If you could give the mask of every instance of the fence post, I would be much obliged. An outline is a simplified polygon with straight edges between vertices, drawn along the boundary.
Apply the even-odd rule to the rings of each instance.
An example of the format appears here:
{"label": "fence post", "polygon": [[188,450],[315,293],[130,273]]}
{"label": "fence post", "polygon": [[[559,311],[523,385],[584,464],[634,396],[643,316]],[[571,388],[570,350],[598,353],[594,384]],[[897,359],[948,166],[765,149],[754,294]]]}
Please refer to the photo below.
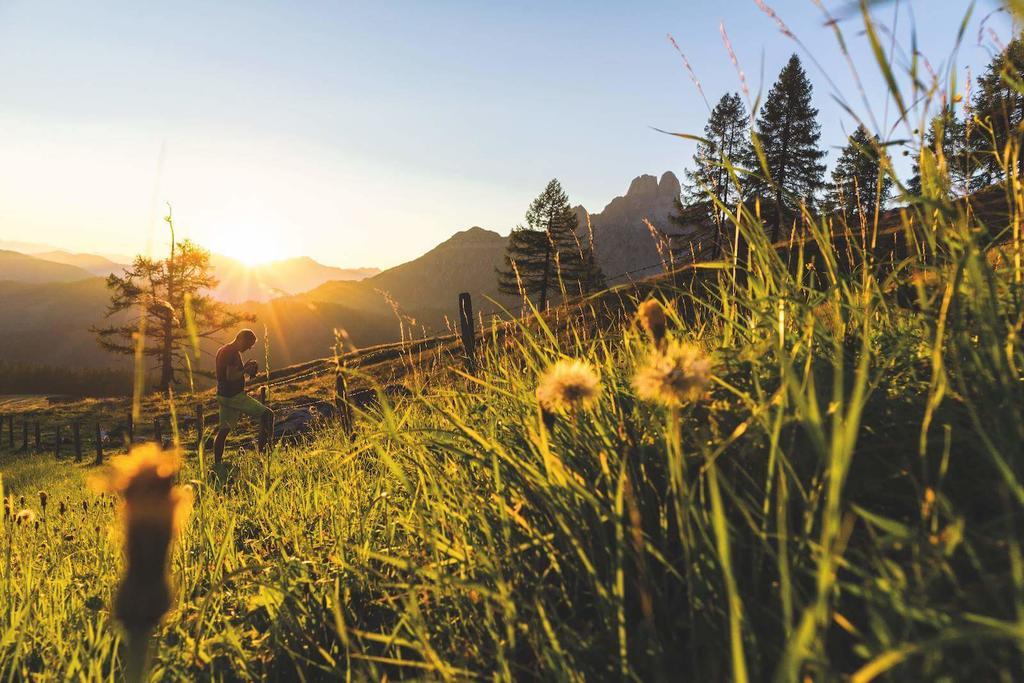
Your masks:
{"label": "fence post", "polygon": [[97,422],[95,426],[95,445],[96,453],[95,464],[102,464],[103,460],[103,450],[101,428],[99,423]]}
{"label": "fence post", "polygon": [[462,342],[466,356],[466,369],[471,374],[476,372],[475,340],[475,321],[473,316],[471,295],[467,292],[459,293],[459,317]]}
{"label": "fence post", "polygon": [[347,389],[347,382],[345,377],[343,364],[339,362],[336,374],[335,389],[335,402],[336,414],[341,425],[346,434],[351,434],[353,430],[353,418],[351,406],[348,400]]}
{"label": "fence post", "polygon": [[15,441],[14,434],[14,416],[9,414],[8,418],[9,440],[9,444],[10,448],[14,448]]}
{"label": "fence post", "polygon": [[268,389],[266,385],[265,385],[260,388],[259,397],[260,395],[260,402],[265,405],[267,405]]}
{"label": "fence post", "polygon": [[41,437],[40,426],[38,421],[34,421],[34,439],[35,449],[37,452],[41,450]]}
{"label": "fence post", "polygon": [[157,444],[162,448],[163,443],[162,434],[162,427],[160,417],[156,416],[153,421],[154,431],[154,439]]}
{"label": "fence post", "polygon": [[22,429],[22,445],[21,449],[27,453],[28,449],[28,425],[27,421],[23,420]]}
{"label": "fence post", "polygon": [[129,412],[128,421],[128,428],[127,439],[129,450],[134,441],[134,415],[133,410]]}
{"label": "fence post", "polygon": [[54,455],[55,459],[59,460],[61,456],[61,428],[59,424],[54,428]]}
{"label": "fence post", "polygon": [[80,429],[80,423],[76,421],[72,424],[73,433],[73,437],[75,453],[75,461],[79,463],[82,459],[82,447]]}
{"label": "fence post", "polygon": [[197,453],[200,451],[202,444],[203,437],[205,429],[205,420],[203,403],[199,402],[195,406],[196,442],[196,449]]}

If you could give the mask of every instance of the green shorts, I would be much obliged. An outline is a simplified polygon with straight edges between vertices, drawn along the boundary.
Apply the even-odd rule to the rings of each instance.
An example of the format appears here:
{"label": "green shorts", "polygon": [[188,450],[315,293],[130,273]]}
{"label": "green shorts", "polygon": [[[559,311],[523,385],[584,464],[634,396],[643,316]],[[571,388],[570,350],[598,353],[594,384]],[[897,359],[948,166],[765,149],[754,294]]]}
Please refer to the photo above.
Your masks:
{"label": "green shorts", "polygon": [[254,419],[259,419],[268,408],[244,392],[242,392],[231,397],[217,396],[217,400],[219,408],[219,425],[221,429],[230,429],[236,425],[240,417],[244,414]]}

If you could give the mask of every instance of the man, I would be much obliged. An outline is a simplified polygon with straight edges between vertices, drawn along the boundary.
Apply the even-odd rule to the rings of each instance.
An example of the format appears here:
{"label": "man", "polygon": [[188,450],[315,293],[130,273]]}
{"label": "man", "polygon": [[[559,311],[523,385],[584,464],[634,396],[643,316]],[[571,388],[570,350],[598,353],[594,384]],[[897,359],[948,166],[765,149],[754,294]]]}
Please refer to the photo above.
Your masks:
{"label": "man", "polygon": [[245,376],[253,377],[257,374],[258,366],[253,359],[243,364],[241,354],[253,347],[257,340],[256,334],[250,328],[239,331],[232,342],[221,347],[216,354],[217,398],[219,409],[219,430],[216,437],[214,447],[216,464],[221,464],[226,439],[229,433],[243,414],[261,422],[257,443],[259,451],[264,451],[273,435],[274,413],[267,407],[245,393]]}

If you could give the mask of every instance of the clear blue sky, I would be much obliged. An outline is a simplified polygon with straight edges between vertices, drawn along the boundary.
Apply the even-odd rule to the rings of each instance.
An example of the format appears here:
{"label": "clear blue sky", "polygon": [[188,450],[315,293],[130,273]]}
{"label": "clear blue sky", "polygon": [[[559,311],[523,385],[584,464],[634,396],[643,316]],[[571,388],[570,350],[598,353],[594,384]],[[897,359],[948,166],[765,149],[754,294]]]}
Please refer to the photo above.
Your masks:
{"label": "clear blue sky", "polygon": [[[693,151],[691,144],[656,133],[650,126],[699,133],[708,113],[665,34],[672,33],[688,56],[712,103],[725,91],[738,90],[737,78],[718,31],[723,20],[753,89],[766,91],[795,46],[752,1],[591,2],[548,0],[508,2],[258,2],[85,2],[0,0],[0,239],[50,242],[74,250],[131,253],[162,241],[153,221],[164,201],[172,202],[181,233],[222,251],[255,259],[304,253],[336,266],[392,265],[419,254],[458,230],[477,224],[505,233],[521,219],[527,205],[552,176],[561,179],[573,201],[597,212],[639,173],[681,172]],[[938,67],[945,62],[968,3],[951,0],[903,1],[896,32],[906,46],[914,10],[919,48]],[[844,94],[863,112],[831,32],[810,0],[779,0],[769,3],[810,49]],[[819,68],[807,62],[827,146],[839,145],[852,121],[835,102]],[[885,110],[879,81],[856,15],[842,23],[880,118]],[[988,60],[991,38],[978,46],[978,22],[998,5],[980,0],[956,63],[978,73]],[[986,22],[1004,41],[1010,32],[1010,18],[1000,13]],[[882,22],[891,26],[895,4],[881,3],[875,11]]]}

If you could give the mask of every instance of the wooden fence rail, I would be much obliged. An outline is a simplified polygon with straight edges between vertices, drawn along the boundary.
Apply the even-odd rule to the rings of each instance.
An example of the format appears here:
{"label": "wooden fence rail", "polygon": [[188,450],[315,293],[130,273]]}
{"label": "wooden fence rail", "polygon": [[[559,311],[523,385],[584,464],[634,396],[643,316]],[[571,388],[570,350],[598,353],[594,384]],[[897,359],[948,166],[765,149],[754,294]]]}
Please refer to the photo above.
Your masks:
{"label": "wooden fence rail", "polygon": [[[466,370],[472,374],[477,371],[477,332],[470,292],[463,292],[458,295],[460,338],[464,355],[463,360]],[[339,357],[335,375],[334,400],[336,419],[345,433],[351,435],[355,428],[353,406],[350,400],[344,358]],[[203,401],[194,404],[195,447],[197,451],[201,448],[206,429],[205,408]],[[83,457],[83,445],[80,421],[76,419],[69,424],[75,462],[81,462]],[[101,464],[104,460],[104,433],[100,421],[96,421],[94,434],[95,464]],[[136,438],[136,423],[133,413],[129,412],[123,434],[126,446],[130,449]],[[162,447],[164,435],[163,416],[157,414],[153,419],[153,440]],[[54,437],[53,452],[56,459],[61,459],[63,431],[62,425],[58,424],[52,427]],[[8,446],[13,450],[15,445],[15,414],[7,414]],[[27,453],[29,449],[29,420],[22,418],[21,452]],[[35,450],[42,453],[41,426],[39,420],[33,420]],[[265,385],[259,388],[259,398],[264,405],[268,405],[268,389]],[[270,435],[261,433],[259,437],[269,444],[273,441],[272,430]],[[2,431],[4,416],[0,416],[0,436]],[[266,429],[261,422],[259,429]],[[177,432],[172,425],[172,434]]]}

